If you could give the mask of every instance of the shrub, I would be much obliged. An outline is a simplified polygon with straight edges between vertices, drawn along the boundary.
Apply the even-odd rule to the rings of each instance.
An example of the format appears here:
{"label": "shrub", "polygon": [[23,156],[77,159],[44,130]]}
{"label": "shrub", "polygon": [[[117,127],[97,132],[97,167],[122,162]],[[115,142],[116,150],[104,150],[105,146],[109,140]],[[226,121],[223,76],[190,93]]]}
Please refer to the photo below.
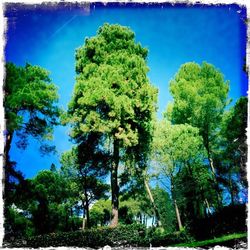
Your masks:
{"label": "shrub", "polygon": [[146,229],[144,225],[138,224],[133,224],[131,225],[122,225],[116,228],[110,228],[106,227],[94,229],[90,229],[85,231],[81,231],[58,233],[53,233],[49,234],[30,237],[18,242],[16,241],[11,243],[11,247],[31,247],[35,248],[42,247],[56,247],[65,246],[84,247],[99,248],[108,245],[113,247],[126,246],[144,246],[149,244],[146,240]]}
{"label": "shrub", "polygon": [[155,247],[158,246],[165,246],[163,247],[169,246],[175,244],[186,242],[191,242],[193,239],[185,230],[178,232],[169,233],[163,232],[159,230],[152,229],[148,231],[148,236],[147,234],[148,241],[151,245]]}

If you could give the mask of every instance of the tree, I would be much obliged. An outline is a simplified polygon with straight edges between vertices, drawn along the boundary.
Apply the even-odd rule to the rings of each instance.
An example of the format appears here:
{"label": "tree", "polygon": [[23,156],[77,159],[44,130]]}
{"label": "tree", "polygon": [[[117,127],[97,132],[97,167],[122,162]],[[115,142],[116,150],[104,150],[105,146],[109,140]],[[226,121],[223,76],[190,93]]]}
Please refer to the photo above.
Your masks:
{"label": "tree", "polygon": [[236,163],[239,167],[242,184],[247,188],[247,175],[246,171],[247,153],[247,136],[246,132],[247,126],[247,109],[248,101],[247,97],[241,97],[236,103],[234,107],[231,110],[227,120],[226,129],[223,131],[227,140],[228,144],[228,150],[232,152],[233,151],[234,156]]}
{"label": "tree", "polygon": [[8,216],[7,217],[6,230],[8,235],[12,231],[14,231],[14,236],[18,236],[14,230],[20,227],[20,222],[23,222],[22,227],[22,232],[23,236],[48,233],[58,231],[65,231],[69,230],[69,214],[67,210],[67,204],[71,194],[68,184],[62,176],[52,167],[52,170],[46,170],[40,171],[33,179],[25,179],[16,185],[13,202],[6,212]]}
{"label": "tree", "polygon": [[37,234],[42,234],[54,232],[60,229],[60,225],[65,223],[64,217],[68,216],[65,210],[65,205],[69,194],[68,189],[69,188],[66,182],[62,176],[58,172],[54,172],[49,170],[42,170],[35,177],[32,181],[33,189],[33,199],[30,205],[30,210],[32,214],[32,218]]}
{"label": "tree", "polygon": [[87,135],[84,141],[82,138],[81,144],[64,153],[61,158],[62,169],[63,176],[70,182],[74,183],[76,191],[76,198],[82,202],[83,214],[83,224],[82,229],[90,227],[89,209],[90,205],[95,201],[106,196],[106,194],[109,190],[109,185],[103,183],[102,179],[106,176],[108,170],[104,167],[108,162],[108,158],[103,151],[99,149],[98,138],[92,133]]}
{"label": "tree", "polygon": [[[141,199],[141,197],[137,199],[131,198],[127,199],[126,197],[120,196],[119,205],[120,203],[119,212],[119,219],[121,224],[130,224],[138,222],[143,223],[143,222],[142,218],[145,213],[145,205],[144,201],[146,200]],[[94,204],[90,210],[90,220],[92,225],[95,226],[101,226],[108,225],[110,222],[112,218],[111,217],[111,212],[110,214],[111,207],[110,200],[107,200],[101,199],[94,203]]]}
{"label": "tree", "polygon": [[146,168],[143,174],[142,179],[144,180],[144,184],[147,194],[148,197],[152,206],[153,211],[154,213],[154,217],[156,221],[156,225],[160,227],[162,226],[159,210],[156,204],[153,193],[150,188],[149,184],[150,176],[147,172],[147,170]]}
{"label": "tree", "polygon": [[[52,138],[53,126],[58,124],[59,108],[54,104],[58,101],[57,88],[51,81],[48,71],[38,66],[34,66],[27,64],[23,67],[19,67],[11,63],[6,63],[6,75],[4,89],[4,103],[6,123],[7,135],[5,149],[6,158],[8,158],[14,131],[19,138],[18,146],[24,149],[27,145],[27,137],[30,135],[39,140],[49,139]],[[41,148],[41,150],[50,149],[44,145]]]}
{"label": "tree", "polygon": [[29,209],[29,205],[33,199],[33,186],[29,180],[22,179],[19,183],[15,183],[15,188],[11,189],[11,194],[9,199],[11,200],[12,204],[8,204],[8,207],[5,207],[5,217],[4,226],[5,232],[4,236],[6,240],[12,237],[17,238],[21,236],[30,236],[34,234],[35,229],[33,224],[29,217],[30,214]]}
{"label": "tree", "polygon": [[111,212],[110,214],[111,209],[111,205],[109,200],[108,200],[101,199],[96,202],[95,202],[90,211],[90,222],[91,226],[104,226],[109,224],[111,220]]}
{"label": "tree", "polygon": [[133,150],[138,152],[136,156],[136,161],[141,161],[146,154],[140,154],[142,148],[149,144],[152,131],[152,125],[151,121],[156,108],[157,90],[151,86],[147,77],[148,69],[146,65],[147,50],[140,45],[135,43],[134,39],[135,35],[130,29],[117,25],[104,24],[98,31],[96,36],[85,40],[85,45],[79,48],[76,53],[76,68],[77,78],[73,96],[68,107],[68,117],[66,120],[71,123],[72,127],[71,136],[75,139],[80,139],[83,134],[91,132],[100,133],[109,146],[111,154],[111,165],[110,169],[111,173],[112,207],[112,212],[113,218],[110,226],[115,227],[118,223],[119,194],[118,175],[118,171],[119,165],[124,157]]}
{"label": "tree", "polygon": [[236,103],[230,110],[224,112],[221,128],[219,140],[220,145],[220,149],[217,153],[216,158],[217,163],[218,161],[218,168],[219,180],[224,186],[228,187],[231,197],[231,202],[233,205],[236,201],[236,197],[239,191],[243,189],[247,189],[247,175],[246,171],[247,151],[247,142],[246,144],[247,136],[246,132],[247,126],[247,97],[241,97]]}
{"label": "tree", "polygon": [[44,142],[52,138],[53,126],[58,124],[57,118],[60,112],[56,104],[58,98],[56,86],[51,81],[48,71],[38,66],[34,66],[27,64],[23,67],[19,67],[12,63],[7,63],[5,66],[6,76],[5,74],[4,93],[4,103],[6,123],[4,153],[4,177],[5,181],[4,185],[5,213],[5,229],[9,228],[9,215],[16,213],[11,213],[11,205],[20,194],[16,189],[18,189],[18,183],[22,186],[25,182],[24,178],[21,172],[15,169],[16,163],[11,160],[9,154],[12,142],[14,136],[18,138],[17,145],[20,148],[25,149],[28,143],[28,137],[31,136],[36,139],[41,143],[40,149],[43,154],[54,150],[54,147]]}
{"label": "tree", "polygon": [[192,228],[197,227],[197,222],[199,219],[203,219],[210,216],[217,207],[216,198],[217,198],[215,190],[210,188],[213,183],[213,181],[211,174],[209,171],[208,167],[200,162],[195,162],[191,165],[187,164],[187,166],[180,171],[176,173],[173,180],[175,189],[176,202],[180,211],[180,216],[186,227],[192,230]]}
{"label": "tree", "polygon": [[168,115],[174,124],[189,124],[199,129],[199,132],[202,137],[204,146],[206,149],[210,168],[216,183],[216,169],[213,160],[214,154],[213,149],[217,146],[213,144],[218,130],[218,124],[220,124],[223,112],[225,107],[228,103],[227,97],[229,89],[229,83],[225,81],[221,72],[212,65],[204,62],[200,65],[193,63],[187,63],[181,66],[175,77],[170,83],[170,91],[175,101],[168,107]]}
{"label": "tree", "polygon": [[157,185],[153,190],[152,189],[155,198],[155,202],[157,207],[158,208],[161,220],[162,226],[166,232],[170,233],[174,231],[176,226],[176,222],[175,213],[172,201],[167,191]]}
{"label": "tree", "polygon": [[6,63],[6,74],[4,88],[4,102],[6,125],[6,138],[4,152],[5,150],[5,194],[8,199],[10,176],[13,175],[20,179],[22,177],[15,174],[17,173],[14,169],[15,163],[10,161],[9,153],[14,133],[19,139],[16,146],[25,149],[28,143],[28,136],[38,139],[42,143],[40,148],[43,153],[45,153],[54,149],[54,147],[44,143],[45,139],[52,139],[53,126],[58,124],[59,109],[56,105],[58,98],[56,86],[51,81],[48,71],[38,66],[34,66],[27,64],[23,67],[19,67],[12,63]]}
{"label": "tree", "polygon": [[[156,127],[153,145],[154,145],[153,156],[153,160],[155,161],[156,173],[157,171],[160,179],[163,177],[168,179],[170,184],[168,187],[163,181],[163,185],[168,188],[172,198],[178,224],[179,230],[182,230],[183,226],[181,219],[178,203],[179,185],[177,185],[177,176],[184,171],[189,171],[190,176],[197,174],[197,185],[191,186],[193,191],[195,189],[202,191],[206,189],[207,185],[205,187],[204,179],[209,184],[209,174],[204,167],[203,172],[197,170],[196,165],[203,160],[204,154],[202,139],[199,135],[199,130],[187,124],[173,125],[167,120],[163,120],[158,123]],[[200,202],[207,201],[210,197],[203,192]],[[189,199],[192,200],[195,196],[190,196]],[[186,184],[185,187],[190,184]]]}

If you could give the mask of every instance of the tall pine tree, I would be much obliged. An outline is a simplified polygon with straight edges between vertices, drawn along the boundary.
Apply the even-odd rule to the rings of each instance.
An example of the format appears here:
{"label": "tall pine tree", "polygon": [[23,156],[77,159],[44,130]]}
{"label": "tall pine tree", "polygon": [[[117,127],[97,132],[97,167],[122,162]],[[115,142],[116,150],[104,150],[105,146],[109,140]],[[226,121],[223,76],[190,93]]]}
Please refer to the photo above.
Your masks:
{"label": "tall pine tree", "polygon": [[85,44],[76,51],[76,70],[77,76],[73,95],[68,107],[68,120],[72,126],[71,136],[79,141],[82,135],[90,132],[101,133],[105,139],[110,148],[111,158],[111,163],[109,167],[111,174],[112,206],[112,212],[113,218],[110,226],[115,227],[118,223],[119,194],[118,175],[118,171],[119,165],[129,152],[136,152],[134,162],[143,162],[147,155],[146,150],[150,143],[152,131],[152,119],[156,108],[157,90],[151,85],[147,76],[148,68],[146,64],[147,49],[143,48],[140,44],[135,42],[135,35],[129,28],[116,25],[104,24],[98,31],[96,36],[85,40]]}

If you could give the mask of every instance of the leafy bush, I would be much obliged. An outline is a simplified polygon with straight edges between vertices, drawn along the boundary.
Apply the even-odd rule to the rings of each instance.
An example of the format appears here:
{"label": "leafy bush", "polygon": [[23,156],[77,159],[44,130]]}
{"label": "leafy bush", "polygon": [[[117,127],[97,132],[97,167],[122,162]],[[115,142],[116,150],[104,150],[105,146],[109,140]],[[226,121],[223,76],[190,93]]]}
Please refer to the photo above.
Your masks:
{"label": "leafy bush", "polygon": [[147,241],[146,232],[146,226],[139,224],[133,224],[131,225],[122,225],[116,228],[111,228],[105,227],[96,229],[92,229],[84,231],[80,231],[60,233],[53,233],[49,234],[30,237],[25,239],[26,240],[12,242],[10,247],[35,247],[33,248],[42,247],[47,247],[54,246],[52,247],[67,246],[84,247],[99,248],[108,245],[113,247],[124,246],[141,246],[150,245]]}
{"label": "leafy bush", "polygon": [[158,246],[162,246],[166,247],[167,246],[184,242],[189,242],[193,241],[193,238],[184,230],[180,232],[177,232],[169,233],[156,229],[150,229],[152,230],[148,230],[147,239],[147,240],[151,245],[155,247]]}

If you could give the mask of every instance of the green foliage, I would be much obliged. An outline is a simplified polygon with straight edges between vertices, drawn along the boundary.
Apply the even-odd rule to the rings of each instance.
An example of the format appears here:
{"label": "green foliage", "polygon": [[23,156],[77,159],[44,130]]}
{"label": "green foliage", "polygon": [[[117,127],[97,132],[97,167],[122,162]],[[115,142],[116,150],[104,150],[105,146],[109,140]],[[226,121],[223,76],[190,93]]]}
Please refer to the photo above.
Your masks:
{"label": "green foliage", "polygon": [[[145,62],[147,51],[134,41],[134,32],[123,26],[106,24],[99,29],[97,36],[86,40],[85,45],[77,50],[76,57],[76,70],[78,74],[73,97],[69,105],[68,115],[68,120],[72,125],[72,137],[76,138],[87,132],[99,132],[119,140],[124,147],[138,146],[146,148],[150,140],[150,136],[152,132],[152,127],[151,120],[156,108],[157,91],[149,82],[147,75],[148,69]],[[143,143],[139,140],[143,138]]]}
{"label": "green foliage", "polygon": [[84,215],[86,215],[86,227],[89,227],[91,224],[89,220],[89,206],[95,201],[101,198],[105,198],[109,189],[109,185],[104,183],[102,179],[104,178],[107,173],[107,169],[104,167],[107,163],[108,158],[102,150],[99,150],[98,138],[93,134],[89,133],[86,140],[82,139],[81,144],[62,154],[61,161],[62,166],[61,171],[62,175],[67,181],[69,183],[72,190],[72,194],[77,202],[82,204],[81,205]]}
{"label": "green foliage", "polygon": [[[55,105],[58,99],[57,89],[50,79],[48,71],[40,67],[28,64],[24,67],[19,67],[11,63],[6,63],[6,76],[4,90],[4,102],[7,130],[5,153],[7,166],[5,191],[9,192],[6,201],[5,217],[6,239],[27,237],[25,241],[14,241],[12,246],[39,247],[59,246],[102,247],[107,244],[114,247],[127,246],[165,246],[193,240],[189,233],[196,237],[201,231],[202,227],[207,226],[202,232],[205,236],[245,229],[245,214],[242,207],[229,207],[216,211],[220,184],[228,188],[234,205],[238,193],[242,187],[247,188],[246,171],[247,146],[246,141],[247,113],[247,98],[240,98],[229,111],[223,112],[228,102],[227,97],[229,86],[220,71],[210,64],[187,63],[181,66],[175,77],[170,83],[170,90],[174,100],[168,107],[164,120],[157,122],[155,116],[157,96],[157,89],[151,85],[147,75],[149,69],[146,64],[147,50],[135,41],[135,35],[129,28],[118,25],[104,24],[98,31],[96,37],[86,38],[84,45],[76,50],[76,82],[67,113],[62,114],[61,118],[63,123],[71,125],[71,137],[76,146],[62,154],[61,161],[62,168],[58,171],[53,164],[50,170],[40,171],[33,179],[25,180],[20,172],[15,170],[15,163],[10,161],[9,152],[14,134],[19,137],[18,146],[24,149],[27,145],[29,135],[44,143],[44,139],[52,139],[53,126],[58,124],[59,108]],[[151,203],[146,199],[145,184],[149,181],[150,171],[147,167],[149,162],[155,165],[153,176],[159,179],[169,192],[156,186],[152,191]],[[146,230],[143,220],[147,216],[160,218],[162,227]],[[112,221],[112,210],[119,213],[119,226],[115,228],[104,227]],[[87,225],[96,227],[90,230],[77,231],[82,224],[79,211],[87,218]],[[111,174],[111,200],[105,200],[110,187],[103,182],[109,170]],[[41,150],[45,152],[52,151],[53,147],[42,143]],[[180,232],[174,232],[178,223]],[[231,218],[232,210],[237,215]],[[10,183],[12,176],[16,181]],[[212,215],[210,209],[216,210]],[[141,224],[133,224],[139,220]]]}
{"label": "green foliage", "polygon": [[184,230],[180,232],[178,232],[168,233],[164,231],[160,231],[153,228],[150,230],[148,230],[148,232],[147,236],[148,240],[153,247],[164,246],[164,247],[183,242],[192,242],[193,240],[193,238]]}
{"label": "green foliage", "polygon": [[36,177],[32,180],[33,188],[33,198],[30,202],[30,210],[32,214],[32,220],[35,226],[36,230],[36,234],[47,233],[56,231],[66,227],[66,226],[60,225],[60,221],[61,222],[65,223],[66,217],[68,216],[67,211],[67,207],[66,202],[68,197],[68,190],[69,188],[66,182],[58,172],[54,172],[49,170],[43,170],[38,173]]}
{"label": "green foliage", "polygon": [[156,188],[152,190],[152,191],[156,206],[158,209],[159,214],[161,223],[163,228],[165,232],[170,233],[174,231],[176,227],[176,221],[174,209],[173,204],[168,193],[163,189],[158,186],[156,186]]}
{"label": "green foliage", "polygon": [[[19,67],[11,63],[6,63],[6,75],[4,89],[5,98],[4,99],[4,104],[7,130],[11,135],[15,131],[19,137],[18,146],[26,148],[28,135],[38,139],[52,139],[53,126],[58,124],[59,108],[54,104],[58,101],[57,88],[51,81],[48,71],[38,66],[33,66],[27,63],[25,67]],[[48,147],[44,146],[40,149],[49,149]]]}
{"label": "green foliage", "polygon": [[181,66],[175,77],[170,83],[170,91],[175,101],[168,108],[167,115],[174,124],[189,124],[199,129],[199,132],[203,140],[203,144],[206,149],[210,167],[215,178],[216,176],[216,170],[213,164],[214,150],[219,147],[215,142],[218,132],[218,127],[221,121],[224,109],[229,102],[227,99],[229,88],[229,83],[224,81],[223,74],[212,65],[204,62],[200,65],[193,63],[187,63]]}
{"label": "green foliage", "polygon": [[34,227],[31,221],[25,216],[25,212],[20,212],[13,206],[7,210],[8,215],[7,213],[8,222],[6,226],[9,227],[4,229],[8,232],[6,233],[4,237],[5,237],[5,240],[9,240],[11,237],[18,238],[24,237],[27,236],[32,236],[34,233]]}
{"label": "green foliage", "polygon": [[174,123],[182,124],[187,123],[195,127],[199,128],[202,136],[205,136],[205,134],[214,130],[221,118],[222,113],[227,103],[227,96],[229,89],[229,83],[224,81],[223,76],[213,65],[204,62],[201,66],[195,63],[187,63],[181,66],[175,77],[170,83],[170,91],[174,98],[171,115],[169,112],[171,119]]}
{"label": "green foliage", "polygon": [[[131,224],[142,210],[142,203],[140,199],[138,197],[137,199],[131,198],[124,200],[123,201],[123,197],[121,197],[120,208],[120,209],[124,209],[124,212],[126,212],[124,218],[124,223],[123,220],[121,222],[121,223],[123,222],[124,224]],[[124,214],[120,213],[121,219],[122,219],[123,219],[123,215]],[[129,223],[126,222],[128,219]],[[126,219],[126,215],[127,217],[127,219]]]}
{"label": "green foliage", "polygon": [[[73,126],[72,137],[75,138],[87,132],[93,131],[112,135],[116,138],[122,141],[123,145],[129,146],[138,144],[138,129],[150,131],[150,118],[155,110],[156,94],[156,90],[150,84],[146,75],[148,69],[145,63],[145,58],[147,54],[146,50],[134,42],[134,33],[127,28],[122,26],[106,24],[100,28],[96,37],[85,40],[85,45],[77,50],[76,57],[76,70],[78,74],[73,97],[69,105],[69,120]],[[144,118],[142,123],[140,117]]]}
{"label": "green foliage", "polygon": [[57,171],[43,170],[38,173],[33,179],[26,180],[17,185],[14,196],[13,202],[17,208],[16,212],[14,214],[9,206],[6,210],[6,215],[5,230],[8,235],[12,235],[15,237],[19,237],[19,235],[26,236],[61,231],[66,231],[79,229],[79,219],[72,211],[77,202],[71,197],[72,193],[70,185]]}
{"label": "green foliage", "polygon": [[173,174],[174,170],[187,162],[191,163],[198,160],[202,158],[204,151],[202,145],[202,140],[199,134],[199,130],[187,124],[173,125],[167,120],[162,120],[157,124],[154,137],[154,141],[153,146],[154,146],[153,155],[153,159],[155,159],[159,165],[160,171],[164,174],[168,176]]}
{"label": "green foliage", "polygon": [[157,124],[155,132],[154,143],[153,158],[155,162],[155,169],[159,179],[164,179],[163,185],[166,186],[166,176],[170,182],[169,190],[172,197],[172,201],[176,203],[180,210],[181,217],[187,224],[190,217],[189,212],[194,216],[198,216],[205,213],[204,203],[205,199],[212,201],[214,200],[214,194],[213,190],[211,191],[211,185],[212,179],[211,174],[208,169],[203,163],[205,156],[206,156],[201,136],[199,134],[199,130],[187,124],[182,124],[172,125],[168,120],[163,120]]}
{"label": "green foliage", "polygon": [[[232,108],[228,111],[224,113],[220,134],[219,142],[221,147],[217,154],[217,160],[220,164],[219,165],[219,173],[224,185],[228,186],[232,196],[236,196],[239,188],[238,183],[238,178],[232,177],[239,174],[240,176],[241,185],[245,188],[247,188],[247,175],[246,171],[247,153],[247,135],[246,131],[247,127],[247,106],[248,102],[247,97],[241,97]],[[236,197],[232,197],[232,201],[233,199]]]}
{"label": "green foliage", "polygon": [[93,205],[90,211],[90,222],[92,226],[99,226],[97,225],[103,226],[108,225],[111,219],[111,213],[110,215],[111,207],[111,201],[109,200],[100,199]]}
{"label": "green foliage", "polygon": [[55,233],[51,234],[43,235],[27,238],[25,242],[19,243],[21,242],[12,242],[12,247],[16,246],[17,243],[19,247],[55,247],[64,246],[85,247],[98,248],[107,245],[114,247],[125,246],[144,246],[149,244],[146,241],[146,228],[139,224],[134,224],[126,226],[119,226],[116,228],[109,228],[105,227],[96,229],[92,229],[84,231],[80,231],[60,233]]}
{"label": "green foliage", "polygon": [[213,181],[212,185],[212,189],[216,191],[217,195],[217,199],[216,204],[212,204],[218,207],[222,206],[222,202],[221,191],[218,179],[218,175],[217,165],[214,164],[215,155],[220,146],[217,142],[217,138],[224,109],[229,102],[227,98],[229,87],[229,83],[225,81],[221,72],[212,65],[204,62],[200,65],[193,63],[187,63],[181,66],[174,79],[170,83],[170,91],[175,101],[168,107],[167,115],[174,124],[188,124],[199,129],[199,134],[201,135],[203,144],[206,151],[206,157],[212,176]]}
{"label": "green foliage", "polygon": [[[58,99],[57,88],[51,81],[48,71],[38,66],[34,66],[27,64],[23,67],[19,67],[12,63],[7,63],[5,67],[6,71],[4,89],[4,103],[7,134],[6,137],[6,141],[4,150],[5,162],[4,166],[5,170],[5,191],[4,195],[5,203],[5,214],[6,218],[5,222],[6,234],[8,230],[13,231],[12,226],[15,228],[12,218],[7,217],[11,215],[10,206],[13,204],[20,204],[19,200],[23,196],[21,187],[27,191],[26,184],[21,172],[15,169],[15,162],[12,162],[10,158],[9,153],[14,135],[17,139],[16,145],[20,148],[25,149],[28,143],[28,137],[31,136],[39,141],[41,153],[45,154],[49,152],[55,151],[55,147],[48,144],[44,141],[52,139],[53,127],[58,124],[58,118],[60,111],[56,105]],[[16,218],[21,218],[17,213]]]}
{"label": "green foliage", "polygon": [[[136,219],[141,212],[142,214],[142,209],[143,203],[142,201],[136,200],[131,198],[123,201],[123,197],[120,197],[119,219],[119,223],[122,225],[131,224],[137,221],[136,220]],[[90,217],[91,225],[96,226],[104,226],[109,224],[111,220],[111,201],[109,200],[100,199],[91,207],[90,212]]]}
{"label": "green foliage", "polygon": [[175,176],[174,181],[176,189],[176,199],[178,203],[181,212],[182,218],[186,226],[193,222],[196,218],[203,218],[209,214],[211,207],[215,208],[214,204],[216,199],[216,193],[214,189],[210,189],[213,184],[213,181],[207,167],[199,163],[195,163],[185,168]]}
{"label": "green foliage", "polygon": [[[137,164],[145,167],[152,135],[153,127],[152,120],[156,110],[157,90],[151,85],[147,76],[148,68],[146,65],[147,50],[135,42],[134,38],[134,34],[129,28],[118,25],[114,25],[104,24],[98,31],[96,36],[85,40],[85,45],[76,50],[76,70],[77,76],[72,98],[68,106],[68,110],[67,115],[63,118],[65,123],[70,123],[72,128],[71,133],[71,137],[77,142],[81,141],[83,135],[92,133],[99,134],[108,146],[112,168],[111,175],[112,203],[114,211],[117,211],[119,206],[119,190],[117,178],[119,162],[130,159],[130,164],[125,164],[129,167],[134,168]],[[117,224],[118,214],[114,212],[115,220],[114,225]]]}

